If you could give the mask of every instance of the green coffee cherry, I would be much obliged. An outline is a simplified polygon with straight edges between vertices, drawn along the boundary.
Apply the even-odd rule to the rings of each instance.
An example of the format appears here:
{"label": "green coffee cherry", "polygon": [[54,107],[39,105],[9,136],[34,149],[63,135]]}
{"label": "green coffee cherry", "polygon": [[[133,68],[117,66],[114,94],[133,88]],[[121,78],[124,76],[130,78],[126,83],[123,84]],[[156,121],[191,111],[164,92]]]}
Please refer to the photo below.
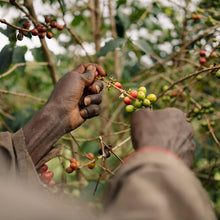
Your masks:
{"label": "green coffee cherry", "polygon": [[197,116],[197,120],[201,120],[202,119],[202,115],[200,114],[198,115]]}
{"label": "green coffee cherry", "polygon": [[137,96],[138,99],[144,100],[145,98],[145,93],[142,91],[138,91]]}
{"label": "green coffee cherry", "polygon": [[138,91],[141,91],[145,93],[145,95],[147,91],[146,87],[143,86],[139,88]]}
{"label": "green coffee cherry", "polygon": [[168,85],[164,85],[166,86],[163,86],[163,90],[164,92],[168,90],[167,89],[170,87]]}
{"label": "green coffee cherry", "polygon": [[219,80],[220,78],[220,71],[219,69],[216,73],[216,76]]}
{"label": "green coffee cherry", "polygon": [[200,109],[198,108],[194,108],[193,112],[196,114],[198,114],[200,111]]}
{"label": "green coffee cherry", "polygon": [[211,126],[214,126],[215,124],[214,120],[213,122],[212,120],[210,123]]}
{"label": "green coffee cherry", "polygon": [[142,106],[142,101],[140,100],[136,100],[134,104],[135,107],[137,108],[141,108]]}
{"label": "green coffee cherry", "polygon": [[135,109],[133,105],[127,105],[126,108],[126,112],[132,113]]}
{"label": "green coffee cherry", "polygon": [[200,81],[204,78],[200,75],[197,75],[196,78],[199,82]]}
{"label": "green coffee cherry", "polygon": [[212,103],[210,102],[205,102],[207,103],[203,103],[202,106],[207,109],[208,107],[209,109],[212,105]]}
{"label": "green coffee cherry", "polygon": [[171,98],[170,97],[169,95],[164,95],[162,98],[163,101],[168,101],[169,102]]}
{"label": "green coffee cherry", "polygon": [[143,101],[143,105],[146,107],[149,107],[151,104],[150,100],[145,98]]}
{"label": "green coffee cherry", "polygon": [[157,96],[154,94],[149,94],[147,97],[148,100],[150,100],[150,102],[155,102],[157,100]]}

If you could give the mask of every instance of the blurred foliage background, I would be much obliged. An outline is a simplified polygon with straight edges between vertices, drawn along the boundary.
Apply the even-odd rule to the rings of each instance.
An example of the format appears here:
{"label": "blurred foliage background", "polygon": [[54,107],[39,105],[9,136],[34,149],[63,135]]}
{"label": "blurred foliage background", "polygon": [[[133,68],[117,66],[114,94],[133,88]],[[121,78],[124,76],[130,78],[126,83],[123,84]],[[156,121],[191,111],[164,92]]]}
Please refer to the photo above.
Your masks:
{"label": "blurred foliage background", "polygon": [[[18,6],[11,4],[7,1],[0,1],[0,7],[1,18],[14,25],[21,27],[24,20],[30,20],[27,15],[32,15],[34,8],[36,15],[35,20],[44,24],[44,16],[49,15],[60,24],[65,26],[63,31],[52,29],[54,38],[45,40],[29,34],[21,42],[16,39],[19,30],[0,22],[0,36],[6,43],[1,45],[0,58],[0,130],[14,132],[21,128],[42,106],[49,96],[57,79],[81,63],[94,62],[103,66],[107,72],[109,79],[120,82],[125,90],[146,86],[149,92],[157,93],[158,99],[153,109],[161,109],[167,107],[176,107],[182,110],[193,125],[195,132],[196,149],[194,171],[207,191],[218,216],[220,216],[220,161],[219,157],[220,147],[220,86],[218,76],[220,49],[220,0],[183,0],[179,1],[167,0],[119,0],[115,1],[107,0],[41,0],[34,1],[26,0],[17,2],[26,11],[26,15]],[[118,91],[113,88],[106,87],[103,92],[102,114],[98,117],[88,120],[83,126],[72,132],[81,148],[68,136],[62,138],[57,144],[62,147],[63,156],[57,157],[47,162],[57,184],[52,190],[55,193],[64,192],[65,196],[71,197],[86,198],[90,205],[99,207],[105,183],[111,175],[120,165],[120,160],[112,154],[110,158],[106,159],[104,165],[108,170],[103,171],[95,196],[93,194],[98,179],[102,164],[101,158],[96,163],[96,167],[91,170],[85,167],[71,174],[67,174],[63,168],[69,166],[69,159],[74,156],[82,165],[89,161],[81,154],[91,152],[98,156],[100,145],[99,135],[108,144],[112,144],[115,154],[123,159],[133,152],[130,140],[129,125],[130,115],[125,112],[123,100]],[[205,51],[205,63],[201,63],[200,51]],[[78,151],[79,154],[73,155],[73,151]]]}

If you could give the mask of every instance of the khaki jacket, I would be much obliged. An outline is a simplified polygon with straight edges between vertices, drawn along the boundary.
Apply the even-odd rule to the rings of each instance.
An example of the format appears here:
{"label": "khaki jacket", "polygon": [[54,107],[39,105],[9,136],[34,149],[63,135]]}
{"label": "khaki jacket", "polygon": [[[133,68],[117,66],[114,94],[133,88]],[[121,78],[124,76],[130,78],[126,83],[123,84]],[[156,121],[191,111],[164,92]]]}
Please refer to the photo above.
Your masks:
{"label": "khaki jacket", "polygon": [[[110,219],[139,220],[143,219],[150,220],[212,220],[216,219],[211,203],[206,193],[197,179],[194,175],[182,161],[170,152],[159,148],[145,148],[133,154],[120,168],[109,182],[104,197],[104,213],[99,217],[89,210],[76,208],[78,205],[66,206],[65,203],[56,198],[45,198],[45,194],[34,190],[29,190],[29,184],[34,182],[38,184],[39,180],[36,170],[26,149],[23,133],[21,129],[13,135],[8,132],[0,133],[0,173],[1,177],[0,184],[0,213],[1,219],[23,219],[63,219],[67,218],[76,219]],[[24,180],[21,187],[16,185],[18,177]]]}

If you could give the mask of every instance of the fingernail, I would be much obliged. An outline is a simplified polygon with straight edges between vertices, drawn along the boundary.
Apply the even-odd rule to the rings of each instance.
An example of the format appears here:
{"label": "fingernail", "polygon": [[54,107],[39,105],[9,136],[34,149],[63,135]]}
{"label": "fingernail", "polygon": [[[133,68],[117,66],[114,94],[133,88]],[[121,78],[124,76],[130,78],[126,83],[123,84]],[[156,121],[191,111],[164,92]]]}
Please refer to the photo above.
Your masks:
{"label": "fingernail", "polygon": [[89,97],[85,97],[84,100],[84,105],[87,106],[91,103],[91,99]]}
{"label": "fingernail", "polygon": [[96,66],[90,65],[87,67],[87,70],[93,70],[95,67]]}
{"label": "fingernail", "polygon": [[87,118],[88,114],[86,110],[84,109],[83,108],[80,112],[81,117],[86,118]]}
{"label": "fingernail", "polygon": [[95,87],[96,88],[96,92],[99,93],[100,92],[100,88],[97,84]]}

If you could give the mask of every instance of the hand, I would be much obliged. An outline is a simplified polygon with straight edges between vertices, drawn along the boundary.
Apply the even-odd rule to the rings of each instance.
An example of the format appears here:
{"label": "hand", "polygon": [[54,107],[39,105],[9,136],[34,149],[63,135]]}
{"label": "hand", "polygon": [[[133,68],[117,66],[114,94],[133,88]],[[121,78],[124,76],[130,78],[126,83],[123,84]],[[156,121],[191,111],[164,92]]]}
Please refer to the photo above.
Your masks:
{"label": "hand", "polygon": [[[100,112],[101,95],[99,94],[103,87],[102,81],[95,79],[95,72],[98,71],[99,75],[103,76],[107,75],[101,66],[94,64],[82,64],[72,71],[63,76],[57,83],[50,97],[45,105],[24,127],[23,130],[27,149],[32,159],[35,164],[46,154],[57,140],[66,133],[71,131],[79,126],[88,118],[98,115]],[[91,85],[90,93],[87,95],[86,86]]]}
{"label": "hand", "polygon": [[[100,92],[103,88],[103,83],[99,80],[95,79],[95,72],[98,71],[99,75],[103,76],[107,75],[101,66],[93,64],[82,64],[77,67],[72,71],[63,76],[58,82],[55,87],[48,101],[47,105],[51,107],[55,114],[59,115],[59,118],[63,121],[66,132],[70,131],[76,128],[80,125],[87,119],[98,115],[100,112],[101,95]],[[88,95],[85,91],[86,86],[91,85],[90,94]]]}
{"label": "hand", "polygon": [[175,108],[166,108],[168,109],[154,111],[146,109],[142,109],[134,113],[133,113],[131,121],[131,133],[133,145],[136,150],[145,147],[149,146],[154,147],[159,147],[168,149],[179,156],[190,168],[193,163],[193,158],[195,149],[195,145],[193,139],[193,129],[190,123],[187,122],[185,118],[183,113],[179,110]]}

